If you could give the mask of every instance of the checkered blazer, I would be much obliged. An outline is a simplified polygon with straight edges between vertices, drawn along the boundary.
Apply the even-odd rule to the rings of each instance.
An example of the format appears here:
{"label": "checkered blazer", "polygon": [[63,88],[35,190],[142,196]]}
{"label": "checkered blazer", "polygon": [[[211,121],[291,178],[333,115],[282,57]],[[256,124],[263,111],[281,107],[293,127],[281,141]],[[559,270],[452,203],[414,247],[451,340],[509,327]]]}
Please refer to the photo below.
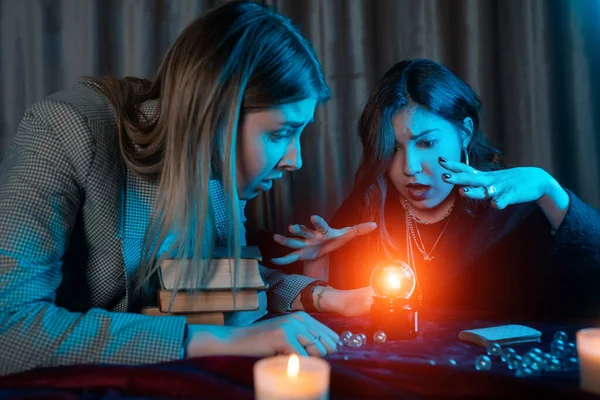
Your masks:
{"label": "checkered blazer", "polygon": [[[121,162],[113,110],[104,97],[97,92],[90,81],[80,81],[74,87],[51,96],[31,106],[26,112],[17,133],[0,166],[0,374],[8,374],[38,367],[86,363],[110,363],[131,364],[152,363],[176,359],[181,356],[185,325],[184,317],[153,317],[135,314],[134,282],[146,228],[157,188],[126,170]],[[270,286],[268,296],[270,309],[281,312],[288,310],[291,302],[312,279],[304,276],[289,275],[262,267],[263,278]],[[214,180],[210,186],[215,205],[217,246],[226,243],[227,226],[221,185]],[[142,107],[144,113],[156,113],[156,102],[147,102]]]}

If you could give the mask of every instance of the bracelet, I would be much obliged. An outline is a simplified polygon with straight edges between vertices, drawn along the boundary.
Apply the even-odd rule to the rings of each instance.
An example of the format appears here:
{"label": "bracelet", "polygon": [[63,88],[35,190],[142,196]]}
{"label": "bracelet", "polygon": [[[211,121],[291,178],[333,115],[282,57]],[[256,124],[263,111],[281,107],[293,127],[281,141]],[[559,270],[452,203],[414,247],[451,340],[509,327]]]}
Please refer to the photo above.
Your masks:
{"label": "bracelet", "polygon": [[321,297],[322,299],[323,294],[331,288],[330,286],[327,286],[323,288],[317,296],[317,301],[316,308],[319,313],[321,313],[323,312],[320,305]]}
{"label": "bracelet", "polygon": [[313,292],[316,286],[323,286],[328,287],[329,285],[323,281],[317,280],[310,283],[301,291],[300,296],[301,303],[303,307],[306,312],[316,312],[318,311],[313,302]]}

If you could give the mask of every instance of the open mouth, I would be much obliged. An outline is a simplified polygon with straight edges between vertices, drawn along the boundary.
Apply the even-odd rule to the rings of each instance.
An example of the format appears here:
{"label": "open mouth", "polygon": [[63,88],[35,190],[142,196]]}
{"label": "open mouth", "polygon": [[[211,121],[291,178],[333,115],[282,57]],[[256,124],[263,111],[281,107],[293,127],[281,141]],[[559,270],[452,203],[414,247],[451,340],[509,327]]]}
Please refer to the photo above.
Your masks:
{"label": "open mouth", "polygon": [[429,192],[431,187],[429,185],[425,185],[413,183],[406,185],[408,195],[414,200],[417,201],[421,201],[427,198]]}

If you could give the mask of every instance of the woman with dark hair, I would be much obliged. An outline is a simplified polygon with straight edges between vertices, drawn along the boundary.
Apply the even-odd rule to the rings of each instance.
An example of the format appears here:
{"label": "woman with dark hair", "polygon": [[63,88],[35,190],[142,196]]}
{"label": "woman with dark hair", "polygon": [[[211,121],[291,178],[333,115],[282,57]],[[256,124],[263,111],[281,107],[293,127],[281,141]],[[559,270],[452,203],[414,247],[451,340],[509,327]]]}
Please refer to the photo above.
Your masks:
{"label": "woman with dark hair", "polygon": [[[544,316],[587,314],[600,311],[597,288],[600,281],[600,215],[596,210],[565,189],[546,171],[535,167],[503,168],[501,153],[490,145],[480,128],[481,103],[473,90],[445,67],[430,60],[417,59],[398,63],[386,73],[370,97],[358,123],[358,133],[364,148],[353,190],[328,224],[317,216],[312,218],[317,230],[292,224],[289,231],[298,237],[292,239],[277,235],[274,241],[298,250],[272,261],[280,265],[303,259],[305,274],[325,280],[337,288],[351,289],[369,286],[372,268],[383,259],[399,259],[409,264],[417,274],[417,293],[423,305],[483,309],[498,312]],[[372,294],[366,287],[357,307],[364,309],[370,304]],[[356,239],[357,227],[372,232]]]}
{"label": "woman with dark hair", "polygon": [[[330,289],[311,277],[287,274],[261,266],[261,275],[270,288],[261,297],[273,312],[299,311],[246,326],[211,326],[187,324],[184,316],[153,317],[139,314],[147,293],[156,294],[155,275],[158,263],[165,258],[192,259],[191,278],[199,283],[208,270],[214,247],[228,247],[238,269],[241,249],[245,244],[244,202],[271,188],[273,181],[301,167],[300,133],[313,119],[315,108],[330,97],[320,65],[310,45],[291,21],[260,3],[234,0],[214,9],[190,24],[169,48],[152,82],[133,78],[117,79],[110,77],[83,79],[71,88],[44,99],[28,108],[13,142],[0,165],[0,375],[38,367],[88,363],[150,363],[206,355],[266,355],[290,352],[323,356],[336,350],[339,335],[301,310],[346,313],[346,301],[352,301],[352,293]],[[266,306],[263,302],[254,317],[264,315]]]}

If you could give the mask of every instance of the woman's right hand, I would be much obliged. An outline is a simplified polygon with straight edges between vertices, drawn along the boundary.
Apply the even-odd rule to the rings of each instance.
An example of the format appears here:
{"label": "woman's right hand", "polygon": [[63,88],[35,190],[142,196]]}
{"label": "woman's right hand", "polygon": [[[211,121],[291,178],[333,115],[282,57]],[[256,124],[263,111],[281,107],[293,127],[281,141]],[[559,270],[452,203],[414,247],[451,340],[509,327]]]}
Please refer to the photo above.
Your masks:
{"label": "woman's right hand", "polygon": [[313,261],[325,256],[341,247],[356,237],[370,233],[377,228],[376,222],[367,222],[339,229],[331,228],[326,221],[317,215],[313,215],[310,220],[315,229],[311,229],[303,225],[289,225],[289,232],[296,236],[292,238],[276,234],[274,235],[274,239],[277,243],[297,250],[282,257],[270,259],[274,264],[281,265],[286,265],[298,261]]}
{"label": "woman's right hand", "polygon": [[190,325],[188,329],[189,336],[186,347],[186,357],[196,357],[210,355],[230,355],[263,356],[294,353],[305,356],[309,355],[323,357],[337,351],[337,344],[339,340],[339,335],[329,328],[304,312],[300,311],[259,322],[246,327],[213,327],[212,337],[207,336],[206,326]]}

